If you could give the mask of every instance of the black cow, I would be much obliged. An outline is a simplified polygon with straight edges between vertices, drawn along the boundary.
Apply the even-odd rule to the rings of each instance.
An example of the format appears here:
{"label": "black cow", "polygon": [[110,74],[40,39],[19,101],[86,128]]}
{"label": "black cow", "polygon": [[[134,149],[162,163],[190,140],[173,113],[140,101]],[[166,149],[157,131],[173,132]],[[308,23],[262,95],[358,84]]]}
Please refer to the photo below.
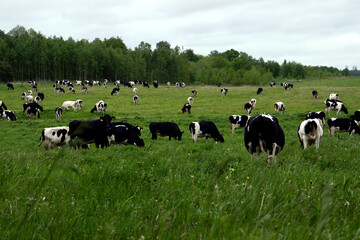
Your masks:
{"label": "black cow", "polygon": [[69,144],[73,147],[78,148],[87,144],[94,143],[97,148],[101,147],[102,148],[109,145],[107,136],[107,132],[110,127],[110,123],[114,118],[107,114],[100,117],[101,118],[96,120],[90,121],[85,121],[75,120],[69,123],[69,134],[71,139]]}
{"label": "black cow", "polygon": [[244,108],[247,115],[251,115],[250,114],[253,108],[251,104],[249,103],[245,103]]}
{"label": "black cow", "polygon": [[313,92],[312,90],[312,95],[314,99],[317,99],[318,95],[318,93],[315,89]]}
{"label": "black cow", "polygon": [[191,112],[190,113],[191,109],[191,105],[187,103],[185,104],[184,104],[181,110],[182,110],[182,113],[186,113],[186,112],[190,114]]}
{"label": "black cow", "polygon": [[159,82],[155,81],[153,83],[154,88],[158,88],[158,83]]}
{"label": "black cow", "polygon": [[232,135],[233,133],[234,135],[235,129],[239,128],[243,128],[247,125],[248,119],[249,121],[250,116],[244,115],[232,115],[230,116],[229,117],[230,127],[232,131]]}
{"label": "black cow", "polygon": [[257,93],[257,94],[261,94],[263,92],[263,88],[258,88]]}
{"label": "black cow", "polygon": [[120,91],[119,87],[114,87],[111,93],[111,95],[115,95],[113,94],[118,95]]}
{"label": "black cow", "polygon": [[320,122],[322,127],[326,126],[325,125],[325,113],[322,111],[318,111],[320,112],[309,112],[306,116],[305,120],[310,119],[319,119]]}
{"label": "black cow", "polygon": [[33,114],[35,119],[40,117],[40,111],[43,111],[43,107],[38,104],[38,103],[33,102],[31,103],[27,103],[23,104],[23,112],[27,111],[26,112],[26,113],[29,119]]}
{"label": "black cow", "polygon": [[181,140],[182,135],[184,132],[185,131],[181,131],[176,123],[168,122],[153,122],[149,124],[149,128],[152,135],[152,139],[157,139],[157,137],[158,135],[162,137],[169,136],[169,139],[170,141],[172,136],[175,139]]}
{"label": "black cow", "polygon": [[4,108],[2,109],[7,110],[7,108],[2,100],[1,102],[0,100],[0,108]]}
{"label": "black cow", "polygon": [[194,122],[190,123],[189,128],[190,132],[192,135],[193,142],[196,143],[196,139],[199,137],[206,137],[206,142],[208,142],[208,137],[213,138],[216,142],[221,141],[219,142],[224,142],[224,138],[223,137],[219,132],[216,126],[213,122],[207,121],[201,121],[199,122]]}
{"label": "black cow", "polygon": [[262,152],[268,152],[268,156],[267,160],[269,163],[270,157],[275,161],[276,157],[282,150],[285,144],[285,136],[283,131],[278,122],[278,118],[266,114],[262,114],[255,117],[249,119],[247,127],[245,127],[244,140],[245,146],[249,153],[253,155],[255,154],[259,154]]}
{"label": "black cow", "polygon": [[31,103],[24,103],[23,106],[23,112],[24,112],[29,108],[36,108],[40,110],[41,111],[43,111],[43,107],[38,104],[38,103],[33,102]]}
{"label": "black cow", "polygon": [[217,87],[221,87],[222,83],[219,82],[217,86]]}
{"label": "black cow", "polygon": [[44,99],[44,93],[40,92],[39,91],[37,95],[40,97],[41,101],[45,100]]}
{"label": "black cow", "polygon": [[353,125],[351,124],[357,124],[355,123],[349,119],[345,118],[331,118],[326,122],[328,123],[329,131],[329,135],[331,135],[334,137],[335,132],[349,132],[350,135],[352,135],[352,131],[351,130],[355,128],[351,126]]}
{"label": "black cow", "polygon": [[7,83],[8,90],[11,90],[9,89],[14,90],[14,87],[12,83]]}
{"label": "black cow", "polygon": [[145,145],[143,139],[139,139],[139,129],[136,128],[129,124],[116,123],[112,123],[111,125],[110,123],[110,128],[108,129],[107,134],[108,144],[118,144],[135,145],[139,147],[143,147]]}
{"label": "black cow", "polygon": [[356,123],[360,122],[360,110],[356,110],[353,115],[350,116],[350,120],[355,121],[356,121]]}
{"label": "black cow", "polygon": [[142,83],[143,87],[145,87],[150,88],[148,82],[144,82]]}

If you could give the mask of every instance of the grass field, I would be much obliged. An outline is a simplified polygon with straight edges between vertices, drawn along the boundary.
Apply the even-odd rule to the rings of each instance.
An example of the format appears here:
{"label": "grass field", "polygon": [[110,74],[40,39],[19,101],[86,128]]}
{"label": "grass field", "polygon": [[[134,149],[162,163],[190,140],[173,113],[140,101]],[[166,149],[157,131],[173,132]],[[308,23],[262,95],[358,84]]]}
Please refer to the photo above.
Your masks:
{"label": "grass field", "polygon": [[[38,83],[38,89],[45,94],[44,109],[39,119],[28,119],[22,111],[21,93],[30,89],[28,84],[15,85],[15,90],[7,90],[6,85],[0,85],[0,99],[19,117],[17,122],[0,121],[0,239],[213,239],[358,239],[360,235],[360,135],[350,136],[346,133],[336,133],[335,137],[330,137],[326,126],[319,150],[315,150],[314,145],[303,151],[297,136],[297,129],[307,112],[324,110],[324,100],[333,92],[337,92],[349,111],[347,117],[360,107],[360,78],[339,78],[335,79],[294,81],[294,88],[286,91],[279,86],[273,89],[265,85],[263,94],[256,96],[257,86],[229,87],[228,96],[220,96],[220,88],[205,86],[188,86],[184,89],[162,86],[157,89],[139,88],[140,105],[132,104],[132,90],[122,87],[118,96],[110,96],[112,88],[90,87],[87,95],[82,94],[79,86],[74,87],[77,93],[58,95],[53,91],[52,83]],[[113,146],[103,149],[75,150],[64,148],[45,151],[44,146],[37,147],[42,128],[67,125],[74,119],[97,119],[100,115],[89,111],[102,98],[108,105],[108,113],[115,116],[117,121],[124,121],[143,127],[142,137],[146,147],[124,146]],[[257,104],[252,116],[265,112],[277,117],[285,133],[286,143],[283,151],[278,155],[276,163],[266,164],[266,154],[254,159],[246,150],[243,139],[243,129],[231,133],[228,117],[233,114],[245,114],[243,107],[251,98],[256,98]],[[193,144],[188,127],[191,121],[212,120],[224,136],[225,142],[216,144],[213,140],[198,139],[197,144]],[[152,141],[148,125],[154,121],[169,121],[177,123],[184,133],[181,141],[168,141],[167,137]],[[81,99],[85,102],[81,111],[65,110],[61,120],[55,120],[54,108],[62,105],[62,101]],[[190,115],[183,115],[180,110],[193,88],[198,91]],[[284,101],[286,110],[284,115],[274,112],[273,105],[276,101]],[[318,101],[313,99],[311,92],[316,89],[319,93]],[[333,111],[331,117],[337,116]]]}

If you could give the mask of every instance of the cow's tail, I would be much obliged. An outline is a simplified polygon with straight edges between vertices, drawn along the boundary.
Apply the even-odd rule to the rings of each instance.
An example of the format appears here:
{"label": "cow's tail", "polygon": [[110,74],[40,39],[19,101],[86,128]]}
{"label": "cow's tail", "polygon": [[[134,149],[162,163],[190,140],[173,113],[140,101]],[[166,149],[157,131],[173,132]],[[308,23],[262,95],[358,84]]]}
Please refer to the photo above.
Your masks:
{"label": "cow's tail", "polygon": [[40,143],[37,145],[40,146],[45,139],[45,129],[43,129],[42,132],[41,136],[39,140],[40,140]]}

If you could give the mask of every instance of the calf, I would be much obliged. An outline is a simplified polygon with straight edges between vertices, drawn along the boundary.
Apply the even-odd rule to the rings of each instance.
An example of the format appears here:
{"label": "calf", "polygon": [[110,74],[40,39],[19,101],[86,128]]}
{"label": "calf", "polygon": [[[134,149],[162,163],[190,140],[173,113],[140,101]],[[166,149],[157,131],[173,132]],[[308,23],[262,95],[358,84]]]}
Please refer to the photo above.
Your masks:
{"label": "calf", "polygon": [[192,95],[194,98],[197,94],[197,90],[193,89],[192,91]]}
{"label": "calf", "polygon": [[182,113],[186,113],[186,111],[189,115],[191,112],[190,113],[191,109],[191,105],[187,103],[188,104],[184,104],[181,110],[182,110]]}
{"label": "calf", "polygon": [[7,108],[4,103],[4,102],[0,100],[0,108],[4,108],[2,109],[7,110]]}
{"label": "calf", "polygon": [[44,140],[45,142],[45,150],[51,149],[57,146],[59,147],[64,146],[64,145],[69,143],[70,139],[69,131],[69,127],[67,126],[60,126],[62,127],[44,128],[42,132],[40,139],[40,143],[37,145],[39,146],[41,145]]}
{"label": "calf", "polygon": [[139,102],[139,98],[138,95],[134,95],[136,96],[133,96],[133,101],[136,106]]}
{"label": "calf", "polygon": [[251,115],[250,114],[253,108],[251,104],[249,103],[245,103],[244,108],[247,115]]}
{"label": "calf", "polygon": [[7,83],[7,86],[8,90],[11,90],[9,89],[14,90],[14,87],[12,83]]}
{"label": "calf", "polygon": [[216,126],[213,122],[207,121],[201,121],[199,122],[194,122],[190,123],[189,128],[190,132],[192,136],[193,142],[196,143],[197,138],[200,137],[206,137],[206,142],[208,142],[208,137],[213,138],[216,142],[221,141],[219,142],[224,142],[224,138],[223,137],[219,132]]}
{"label": "calf", "polygon": [[325,113],[322,111],[318,111],[320,112],[309,112],[306,116],[305,120],[310,119],[319,119],[321,125],[323,128],[326,124],[325,123]]}
{"label": "calf", "polygon": [[176,123],[168,122],[153,122],[149,124],[149,128],[152,135],[152,139],[157,139],[157,136],[166,137],[164,136],[169,136],[169,142],[171,139],[172,136],[175,139],[181,140],[182,135],[184,132],[185,131],[181,131]]}
{"label": "calf", "polygon": [[242,128],[243,128],[247,125],[248,121],[250,118],[250,116],[244,115],[232,115],[230,116],[229,117],[230,127],[232,131],[232,135],[233,134],[235,133],[235,129]]}
{"label": "calf", "polygon": [[3,110],[0,106],[0,118],[4,118],[8,120],[9,121],[16,121],[17,119],[17,118],[14,112],[9,110]]}
{"label": "calf", "polygon": [[317,148],[318,150],[320,141],[323,136],[323,130],[320,123],[319,119],[308,119],[303,121],[300,125],[298,129],[298,135],[301,146],[305,149],[314,143],[315,143],[316,150]]}
{"label": "calf", "polygon": [[334,137],[335,132],[349,132],[350,135],[352,135],[351,129],[352,122],[350,119],[344,118],[330,118],[332,119],[328,119],[327,124],[328,122],[329,131],[329,135],[331,135]]}
{"label": "calf", "polygon": [[93,109],[92,108],[90,112],[93,113],[94,111],[101,112],[104,114],[106,112],[107,108],[107,104],[102,100],[100,100],[100,101],[96,103]]}
{"label": "calf", "polygon": [[330,111],[335,111],[337,112],[337,116],[340,112],[345,112],[343,113],[348,114],[348,110],[347,109],[344,105],[340,100],[336,100],[326,99],[325,102],[326,107],[325,109],[325,113],[328,113],[330,116]]}
{"label": "calf", "polygon": [[188,104],[192,105],[194,101],[194,98],[190,97],[188,97],[187,100]]}
{"label": "calf", "polygon": [[285,110],[284,103],[282,102],[276,102],[274,105],[274,110],[277,112],[279,112],[283,114]]}
{"label": "calf", "polygon": [[315,89],[313,92],[312,90],[312,95],[314,99],[317,99],[318,95],[318,93]]}
{"label": "calf", "polygon": [[120,145],[123,144],[130,145],[134,145],[139,147],[143,147],[145,145],[143,139],[140,139],[138,133],[137,135],[137,131],[132,128],[122,124],[111,124],[111,125],[107,132],[107,136],[108,144],[116,144]]}
{"label": "calf", "polygon": [[258,95],[262,93],[263,92],[263,88],[258,88],[257,93]]}
{"label": "calf", "polygon": [[67,101],[63,102],[62,106],[60,106],[64,109],[66,109],[73,108],[75,110],[79,109],[80,111],[82,108],[83,101],[79,99],[75,101]]}
{"label": "calf", "polygon": [[268,152],[267,162],[269,162],[271,158],[275,161],[277,155],[281,152],[284,147],[285,143],[285,136],[283,131],[278,122],[278,118],[266,114],[262,114],[255,117],[250,118],[244,132],[244,140],[245,146],[249,153],[253,155],[257,155],[263,152]]}
{"label": "calf", "polygon": [[226,88],[222,88],[220,91],[223,96],[225,95],[225,97],[228,91],[228,89]]}
{"label": "calf", "polygon": [[62,115],[62,108],[60,107],[56,108],[55,111],[56,119],[61,119]]}
{"label": "calf", "polygon": [[118,95],[120,91],[119,87],[114,87],[111,93],[111,95],[115,95],[113,94]]}

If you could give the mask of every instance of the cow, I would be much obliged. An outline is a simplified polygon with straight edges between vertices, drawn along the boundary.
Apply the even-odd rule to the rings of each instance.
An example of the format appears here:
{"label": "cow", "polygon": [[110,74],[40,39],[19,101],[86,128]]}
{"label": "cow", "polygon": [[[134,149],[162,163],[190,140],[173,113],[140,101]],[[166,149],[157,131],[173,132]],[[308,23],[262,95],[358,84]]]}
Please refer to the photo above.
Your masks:
{"label": "cow", "polygon": [[120,91],[120,88],[118,87],[114,87],[111,93],[111,95],[115,95],[113,94],[118,95]]}
{"label": "cow", "polygon": [[32,116],[30,115],[34,115],[34,119],[39,118],[40,116],[40,111],[43,111],[41,106],[41,108],[39,108],[34,106],[36,105],[31,105],[25,109],[26,113],[29,119]]}
{"label": "cow", "polygon": [[308,119],[303,121],[300,125],[298,129],[298,134],[299,140],[303,149],[305,149],[310,146],[314,143],[317,150],[319,148],[319,144],[321,139],[323,136],[323,130],[320,123],[319,119]]}
{"label": "cow", "polygon": [[[31,109],[40,109],[38,110],[43,111],[43,107],[41,106],[37,103],[33,103],[35,102],[31,103],[27,103],[23,104],[23,112],[27,111],[29,108]],[[33,111],[35,110],[31,110]]]}
{"label": "cow", "polygon": [[276,102],[274,105],[274,110],[277,112],[279,112],[283,114],[285,110],[284,103],[282,102]]}
{"label": "cow", "polygon": [[263,92],[263,88],[258,88],[257,93],[257,95],[261,94]]}
{"label": "cow", "polygon": [[76,80],[75,83],[77,85],[83,86],[84,85],[82,81],[80,80]]}
{"label": "cow", "polygon": [[132,88],[133,85],[127,82],[123,82],[124,87]]}
{"label": "cow", "polygon": [[107,104],[102,100],[101,100],[95,104],[94,108],[92,108],[90,112],[93,113],[94,111],[101,112],[104,114],[106,112],[107,108]]}
{"label": "cow", "polygon": [[32,90],[28,90],[28,95],[32,96],[33,93]]}
{"label": "cow", "polygon": [[34,99],[34,102],[38,103],[39,105],[39,103],[41,100],[42,99],[38,96],[37,95]]}
{"label": "cow", "polygon": [[85,85],[89,86],[93,86],[92,82],[88,80],[83,81],[85,82]]}
{"label": "cow", "polygon": [[332,93],[330,94],[328,99],[333,100],[339,100],[339,95],[336,93]]}
{"label": "cow", "polygon": [[194,98],[197,94],[197,90],[193,89],[192,91],[192,95]]}
{"label": "cow", "polygon": [[135,86],[135,82],[133,81],[129,81],[129,83],[131,86],[131,87]]}
{"label": "cow", "polygon": [[134,95],[133,97],[133,101],[136,106],[139,102],[139,98],[138,95]]}
{"label": "cow", "polygon": [[62,107],[61,105],[62,109],[66,109],[73,108],[75,110],[79,109],[80,111],[82,108],[83,101],[79,99],[75,101],[67,101],[63,102]]}
{"label": "cow", "polygon": [[225,95],[225,97],[228,91],[228,89],[226,88],[222,88],[220,91],[223,96]]}
{"label": "cow", "polygon": [[217,87],[221,87],[222,83],[220,81],[217,86]]}
{"label": "cow", "polygon": [[101,86],[100,85],[100,81],[97,81],[93,80],[92,84],[95,85]]}
{"label": "cow", "polygon": [[233,134],[235,133],[235,129],[242,128],[243,128],[247,125],[248,121],[250,118],[250,116],[246,115],[232,115],[230,116],[229,117],[230,127],[232,131],[232,135]]}
{"label": "cow", "polygon": [[154,88],[158,88],[158,83],[159,82],[155,81],[153,83]]}
{"label": "cow", "polygon": [[187,103],[185,104],[184,104],[181,110],[182,110],[182,113],[186,113],[186,112],[190,114],[191,112],[190,113],[191,109],[191,105]]}
{"label": "cow", "polygon": [[152,122],[149,124],[149,128],[152,135],[152,139],[154,140],[158,138],[156,137],[159,136],[163,137],[168,136],[170,141],[172,137],[180,141],[183,133],[185,132],[183,131],[181,131],[176,123],[170,122]]}
{"label": "cow", "polygon": [[37,92],[37,90],[38,90],[36,85],[34,85],[33,87],[32,85],[33,91]]}
{"label": "cow", "polygon": [[133,92],[135,96],[136,95],[138,94],[138,88],[133,88]]}
{"label": "cow", "polygon": [[62,115],[62,109],[63,108],[59,107],[55,109],[55,113],[56,119],[61,119]]}
{"label": "cow", "polygon": [[71,139],[68,145],[78,148],[87,144],[94,143],[97,148],[101,147],[102,148],[109,145],[108,139],[107,137],[108,131],[110,127],[110,123],[114,118],[107,114],[100,117],[100,119],[95,120],[91,121],[87,121],[75,120],[69,123],[69,134]]}
{"label": "cow", "polygon": [[224,142],[224,138],[223,137],[219,132],[216,126],[213,122],[209,121],[201,121],[199,122],[194,122],[190,123],[189,128],[190,132],[192,136],[193,142],[195,144],[198,137],[204,137],[206,138],[206,142],[208,142],[208,138],[213,138],[217,144],[218,141],[223,142]]}
{"label": "cow", "polygon": [[189,97],[187,99],[188,104],[193,105],[194,99],[195,98]]}
{"label": "cow", "polygon": [[9,121],[16,121],[17,119],[17,118],[14,112],[9,110],[3,110],[0,106],[0,118],[4,118],[8,120]]}
{"label": "cow", "polygon": [[4,108],[2,109],[7,110],[7,108],[3,101],[0,100],[0,108]]}
{"label": "cow", "polygon": [[82,89],[82,93],[88,94],[87,93],[87,87],[83,86]]}
{"label": "cow", "polygon": [[56,93],[57,91],[57,94],[61,93],[65,93],[65,90],[63,88],[59,87],[55,87],[54,89]]}
{"label": "cow", "polygon": [[143,87],[151,88],[150,87],[149,85],[148,82],[144,82],[142,83]]}
{"label": "cow", "polygon": [[354,121],[358,126],[360,122],[360,110],[356,110],[353,115],[350,116],[350,120]]}
{"label": "cow", "polygon": [[167,82],[167,86],[170,87],[171,85],[171,83],[169,82]]}
{"label": "cow", "polygon": [[185,88],[186,86],[185,82],[182,82],[181,84],[181,88]]}
{"label": "cow", "polygon": [[253,108],[251,104],[249,103],[245,103],[244,108],[247,115],[251,115],[250,114]]}
{"label": "cow", "polygon": [[320,111],[316,112],[309,112],[306,116],[305,120],[310,119],[319,119],[321,125],[323,128],[326,124],[325,119],[325,113],[323,111]]}
{"label": "cow", "polygon": [[329,131],[329,135],[333,136],[334,137],[335,132],[349,132],[350,135],[352,135],[351,130],[352,121],[350,119],[346,118],[331,118],[327,120]]}
{"label": "cow", "polygon": [[123,144],[130,145],[134,145],[139,147],[143,147],[145,145],[143,139],[139,139],[138,131],[132,127],[119,123],[113,124],[113,122],[107,132],[107,135],[108,145],[112,144],[116,144],[120,145]]}
{"label": "cow", "polygon": [[293,88],[293,84],[288,83],[287,86],[287,88]]}
{"label": "cow", "polygon": [[39,146],[41,145],[44,140],[45,142],[45,150],[51,149],[57,146],[60,147],[65,145],[69,143],[70,139],[69,131],[69,127],[67,126],[62,126],[60,127],[44,128],[41,135],[40,139],[40,143],[37,145]]}
{"label": "cow", "polygon": [[284,147],[285,143],[285,136],[283,131],[279,123],[277,118],[267,114],[262,114],[255,117],[250,118],[244,132],[244,140],[245,146],[249,153],[253,155],[258,155],[262,152],[268,152],[267,162],[269,162],[271,158],[276,162],[276,156],[281,152]]}
{"label": "cow", "polygon": [[180,88],[181,84],[178,82],[176,82],[175,85],[176,88]]}
{"label": "cow", "polygon": [[14,87],[12,83],[7,83],[7,86],[8,90],[14,90]]}
{"label": "cow", "polygon": [[340,112],[345,112],[343,113],[348,114],[348,110],[347,109],[344,105],[340,100],[336,100],[326,99],[325,102],[326,107],[325,109],[325,113],[328,113],[330,116],[330,110],[335,111],[337,112],[337,116]]}
{"label": "cow", "polygon": [[27,104],[28,103],[34,102],[34,97],[32,95],[29,95],[25,96],[25,100]]}
{"label": "cow", "polygon": [[69,92],[75,94],[75,90],[73,86],[72,88],[70,85],[69,90]]}
{"label": "cow", "polygon": [[251,104],[253,110],[254,108],[255,110],[256,103],[256,99],[252,99],[248,102]]}
{"label": "cow", "polygon": [[22,95],[21,100],[25,100],[26,96],[27,96],[26,92],[22,92],[21,97]]}
{"label": "cow", "polygon": [[44,93],[40,92],[39,91],[37,95],[40,97],[41,101],[44,101]]}
{"label": "cow", "polygon": [[318,92],[315,90],[313,90],[312,93],[313,98],[316,99],[317,99],[318,95]]}
{"label": "cow", "polygon": [[276,83],[273,81],[271,82],[270,83],[270,87],[276,87]]}

